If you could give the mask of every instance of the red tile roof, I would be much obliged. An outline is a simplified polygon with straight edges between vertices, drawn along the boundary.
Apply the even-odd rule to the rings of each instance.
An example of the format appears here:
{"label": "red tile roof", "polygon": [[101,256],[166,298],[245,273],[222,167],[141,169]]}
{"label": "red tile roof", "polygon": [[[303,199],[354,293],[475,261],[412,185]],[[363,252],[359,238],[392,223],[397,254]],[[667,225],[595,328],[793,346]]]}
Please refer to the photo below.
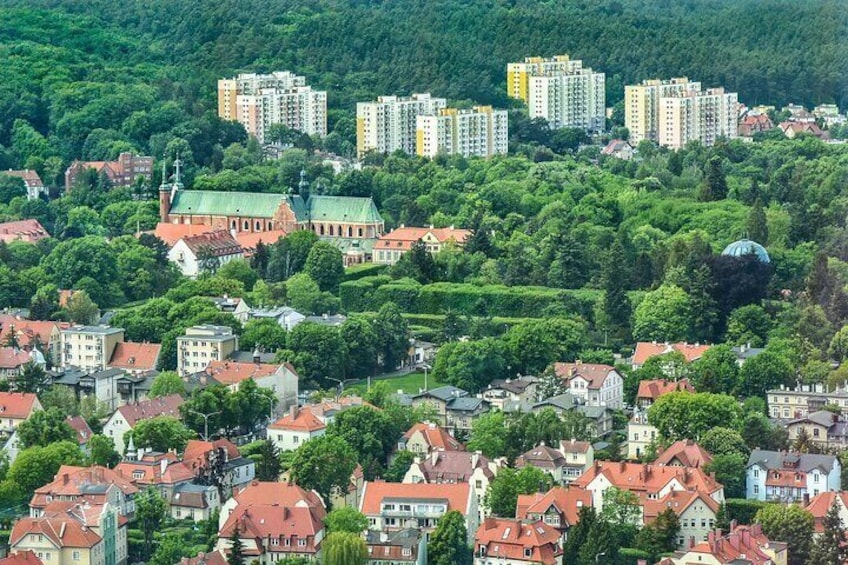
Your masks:
{"label": "red tile roof", "polygon": [[0,175],[4,175],[22,179],[27,186],[40,187],[44,187],[43,182],[36,171],[27,169],[23,170],[14,170],[10,169],[5,171],[0,171]]}
{"label": "red tile roof", "polygon": [[11,554],[4,558],[0,559],[0,565],[42,565],[42,561],[30,550],[24,550]]}
{"label": "red tile roof", "polygon": [[676,351],[682,354],[689,363],[700,358],[712,346],[705,344],[691,344],[684,342],[672,343],[638,342],[631,362],[635,365],[643,365],[649,358],[660,355]]}
{"label": "red tile roof", "polygon": [[14,241],[18,240],[30,243],[35,243],[43,239],[51,237],[50,235],[42,225],[35,219],[22,220],[0,223],[0,240],[8,243]]}
{"label": "red tile roof", "polygon": [[[326,428],[325,424],[309,410],[303,409],[298,409],[295,407],[290,413],[268,426],[269,429],[295,431],[314,432]],[[294,412],[294,417],[291,413]]]}
{"label": "red tile roof", "polygon": [[572,363],[554,363],[554,370],[556,375],[568,381],[575,377],[580,376],[587,380],[589,389],[600,389],[610,372],[615,371],[614,367],[608,365],[598,364]]}
{"label": "red tile roof", "polygon": [[458,244],[464,244],[471,234],[471,230],[453,228],[400,227],[387,234],[382,235],[374,245],[374,249],[390,249],[409,250],[414,242],[421,240],[428,234],[432,234],[438,242],[443,243],[453,240]]}
{"label": "red tile roof", "polygon": [[815,530],[818,534],[824,531],[823,519],[835,502],[844,509],[848,509],[848,491],[835,492],[829,491],[821,493],[813,498],[804,508],[813,515],[815,522]]}
{"label": "red tile roof", "polygon": [[390,483],[381,481],[365,482],[360,503],[360,510],[363,514],[370,515],[380,514],[381,501],[388,498],[399,499],[434,500],[448,500],[448,511],[457,510],[465,515],[473,492],[470,485],[466,483],[442,484],[432,484],[422,483],[412,484]]}
{"label": "red tile roof", "polygon": [[642,500],[644,521],[646,524],[652,522],[662,512],[669,508],[672,509],[679,517],[690,506],[697,501],[701,502],[711,510],[715,515],[719,510],[719,503],[712,498],[707,494],[703,492],[695,490],[696,491],[671,491],[663,497],[659,499],[649,499],[645,497]]}
{"label": "red tile roof", "polygon": [[245,251],[247,255],[252,255],[260,241],[267,245],[275,244],[279,239],[288,236],[287,232],[283,230],[271,230],[263,232],[236,232],[236,239],[238,243]]}
{"label": "red tile roof", "polygon": [[16,370],[31,360],[30,353],[24,350],[12,347],[0,347],[0,369],[11,370]]}
{"label": "red tile roof", "polygon": [[229,232],[225,230],[218,230],[210,232],[196,235],[186,236],[181,239],[190,250],[196,255],[203,253],[211,256],[218,257],[243,254],[242,248]]}
{"label": "red tile roof", "polygon": [[31,346],[33,341],[36,337],[44,347],[50,345],[50,338],[54,328],[63,329],[69,328],[70,324],[66,322],[25,320],[11,315],[0,315],[0,343],[7,343],[10,334],[14,331],[18,339],[19,346],[27,348]]}
{"label": "red tile roof", "polygon": [[713,461],[711,454],[702,448],[692,440],[680,440],[675,442],[662,452],[654,462],[654,465],[673,465],[676,460],[682,467],[702,468]]}
{"label": "red tile roof", "polygon": [[525,495],[519,495],[517,503],[516,517],[522,519],[532,519],[542,516],[552,509],[561,516],[561,527],[565,528],[575,525],[579,520],[580,507],[592,505],[592,492],[572,486],[568,488],[554,487],[546,493],[540,493]]}
{"label": "red tile roof", "polygon": [[589,449],[592,447],[591,442],[585,441],[578,441],[572,438],[573,439],[565,439],[561,441],[558,450],[562,453],[588,453]]}
{"label": "red tile roof", "polygon": [[[134,485],[145,486],[154,485],[158,486],[173,485],[191,481],[195,478],[195,474],[188,464],[177,460],[173,455],[154,461],[149,460],[135,461],[122,461],[115,467],[115,471],[130,480]],[[167,461],[164,472],[162,470],[162,460]]]}
{"label": "red tile roof", "polygon": [[423,437],[430,450],[455,451],[465,451],[465,446],[460,442],[454,438],[446,431],[438,425],[433,423],[417,423],[404,434],[404,438],[410,440],[414,435],[419,434]]}
{"label": "red tile roof", "polygon": [[140,420],[149,419],[160,416],[170,416],[179,418],[179,408],[184,401],[180,394],[173,394],[119,407],[116,412],[120,413],[131,428]]}
{"label": "red tile roof", "polygon": [[239,458],[240,454],[237,446],[227,439],[222,438],[214,441],[190,440],[185,449],[183,456],[183,462],[187,464],[191,469],[198,469],[206,464],[207,460],[207,454],[217,449],[224,450],[226,461],[233,460]]}
{"label": "red tile roof", "polygon": [[680,391],[695,392],[695,390],[687,378],[683,378],[678,381],[671,381],[663,379],[653,380],[644,380],[640,381],[636,399],[638,400],[648,400],[655,401],[662,395],[672,392]]}
{"label": "red tile roof", "polygon": [[212,377],[220,383],[228,386],[237,384],[248,379],[255,379],[270,376],[277,372],[279,365],[275,364],[247,362],[240,362],[226,360],[222,361],[211,361],[204,371],[207,375]]}
{"label": "red tile roof", "polygon": [[176,224],[159,222],[152,233],[170,247],[177,243],[181,239],[188,236],[208,233],[215,230],[212,226],[187,224]]}
{"label": "red tile roof", "polygon": [[130,370],[155,370],[161,348],[161,344],[151,343],[119,342],[114,349],[109,365],[112,368],[120,368]]}
{"label": "red tile roof", "polygon": [[490,462],[488,458],[479,454],[460,451],[434,451],[430,455],[421,458],[418,467],[427,483],[460,482],[468,482],[476,469],[481,469],[484,475],[490,479],[494,478],[494,474],[489,466]]}
{"label": "red tile roof", "polygon": [[698,553],[714,556],[719,563],[724,564],[738,563],[744,559],[754,565],[768,565],[773,563],[771,556],[762,549],[769,546],[785,551],[785,544],[771,541],[763,534],[759,523],[751,526],[738,526],[729,533],[723,536],[716,535],[716,532],[709,532],[708,541],[702,542],[689,549],[684,553]]}
{"label": "red tile roof", "polygon": [[[488,558],[497,560],[501,558],[514,561],[552,565],[558,563],[558,558],[562,552],[558,544],[561,535],[559,531],[541,521],[530,523],[524,523],[519,520],[487,517],[478,529],[475,535],[474,551],[476,556],[481,553],[481,546],[485,546],[485,554]],[[525,552],[530,549],[530,556]]]}
{"label": "red tile roof", "polygon": [[61,518],[32,518],[26,517],[15,523],[10,536],[10,545],[13,549],[24,537],[30,534],[42,534],[58,548],[92,548],[102,541],[100,536],[92,530],[75,520],[69,520]]}
{"label": "red tile roof", "polygon": [[30,503],[30,507],[43,508],[48,504],[48,496],[53,498],[64,497],[80,497],[88,493],[89,487],[97,485],[116,485],[126,496],[135,495],[139,489],[120,473],[102,466],[82,467],[67,465],[63,465],[56,474],[52,482],[36,489]]}
{"label": "red tile roof", "polygon": [[208,553],[200,552],[196,557],[183,557],[177,565],[227,565],[228,562],[222,551],[213,551]]}
{"label": "red tile roof", "polygon": [[93,433],[85,419],[80,416],[68,416],[66,420],[69,425],[76,431],[77,437],[77,442],[81,445],[85,445],[89,441],[93,434]]}
{"label": "red tile roof", "polygon": [[712,494],[722,489],[722,485],[699,468],[664,466],[636,463],[595,461],[595,464],[585,471],[579,478],[572,482],[572,486],[583,488],[587,487],[597,476],[603,474],[613,486],[638,493],[642,492],[657,493],[675,479],[683,489],[700,490]]}
{"label": "red tile roof", "polygon": [[320,497],[313,491],[309,491],[294,484],[274,482],[266,482],[254,481],[232,496],[239,506],[244,505],[251,506],[261,504],[268,504],[282,506],[293,506],[301,502],[309,506],[324,507]]}
{"label": "red tile roof", "polygon": [[32,412],[34,406],[40,407],[40,403],[36,404],[38,402],[35,394],[29,393],[0,392],[0,417],[25,420]]}

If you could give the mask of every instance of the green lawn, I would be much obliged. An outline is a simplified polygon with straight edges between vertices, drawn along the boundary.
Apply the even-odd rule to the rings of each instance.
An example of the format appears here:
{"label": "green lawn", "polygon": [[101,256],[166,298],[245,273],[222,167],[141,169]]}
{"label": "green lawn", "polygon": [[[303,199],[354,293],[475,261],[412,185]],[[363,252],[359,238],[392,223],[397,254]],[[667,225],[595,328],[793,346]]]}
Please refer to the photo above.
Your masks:
{"label": "green lawn", "polygon": [[[402,390],[408,394],[414,394],[418,393],[419,389],[424,388],[424,372],[414,372],[404,375],[385,378],[371,379],[372,386],[377,383],[385,383],[393,393]],[[365,393],[367,386],[367,382],[364,382],[346,387],[346,390],[355,391],[359,394]],[[433,377],[432,372],[428,372],[428,388],[434,388],[443,384]]]}

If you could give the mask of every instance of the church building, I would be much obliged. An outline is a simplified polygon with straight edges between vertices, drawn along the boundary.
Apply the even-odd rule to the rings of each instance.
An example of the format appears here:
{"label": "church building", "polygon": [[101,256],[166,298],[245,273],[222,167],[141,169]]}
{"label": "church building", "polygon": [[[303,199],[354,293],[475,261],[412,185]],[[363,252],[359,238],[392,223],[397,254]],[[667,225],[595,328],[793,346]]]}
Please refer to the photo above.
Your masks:
{"label": "church building", "polygon": [[303,170],[296,194],[265,193],[187,190],[180,181],[180,160],[176,159],[173,182],[168,184],[163,170],[163,182],[159,189],[160,218],[162,223],[178,225],[204,226],[203,231],[228,230],[238,239],[239,235],[267,232],[288,233],[305,229],[311,230],[322,239],[336,245],[345,256],[346,265],[369,260],[375,241],[384,233],[384,222],[371,198],[311,194]]}

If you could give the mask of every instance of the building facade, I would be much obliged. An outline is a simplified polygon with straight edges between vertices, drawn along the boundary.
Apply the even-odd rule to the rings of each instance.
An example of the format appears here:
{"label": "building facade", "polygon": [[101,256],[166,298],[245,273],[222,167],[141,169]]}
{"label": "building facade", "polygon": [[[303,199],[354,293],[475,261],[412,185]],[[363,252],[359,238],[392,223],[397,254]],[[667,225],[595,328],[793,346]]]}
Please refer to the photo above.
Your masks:
{"label": "building facade", "polygon": [[414,94],[409,97],[387,96],[378,97],[377,101],[357,103],[357,153],[360,159],[369,152],[386,154],[399,150],[411,155],[416,152],[416,130],[417,116],[436,113],[446,107],[446,99],[431,97],[429,93]]}
{"label": "building facade", "polygon": [[94,161],[90,162],[74,161],[65,172],[65,191],[67,192],[71,190],[78,176],[87,170],[92,169],[106,176],[115,187],[131,187],[139,177],[149,184],[152,178],[153,157],[149,156],[143,156],[135,155],[129,152],[123,152],[119,156],[117,161]]}
{"label": "building facade", "polygon": [[102,370],[107,367],[118,344],[124,341],[124,329],[105,326],[74,326],[60,330],[61,350],[61,366],[66,367],[72,366],[87,370]]}
{"label": "building facade", "polygon": [[819,383],[811,385],[799,385],[794,389],[783,387],[767,391],[766,398],[771,418],[792,419],[804,418],[815,412],[822,410],[825,405],[839,406],[842,410],[848,411],[848,388],[841,386],[831,390],[823,384]]}
{"label": "building facade", "polygon": [[841,490],[841,467],[838,457],[831,455],[826,455],[758,450],[756,448],[749,457],[746,474],[746,497],[752,500],[790,502],[800,502],[819,495],[824,492]]}
{"label": "building facade", "polygon": [[536,57],[527,58],[521,63],[509,63],[507,67],[507,92],[511,97],[521,99],[528,105],[530,118],[540,117],[546,120],[551,128],[556,129],[565,127],[578,128],[590,131],[603,131],[605,124],[605,74],[583,66],[581,60],[572,60],[566,55],[547,59]]}
{"label": "building facade", "polygon": [[463,245],[472,233],[468,230],[455,228],[451,226],[447,228],[435,228],[431,225],[429,228],[407,227],[402,226],[386,234],[382,234],[374,246],[373,258],[375,263],[390,265],[397,263],[404,254],[409,251],[416,242],[421,242],[429,253],[436,254],[449,244]]}
{"label": "building facade", "polygon": [[439,155],[459,155],[465,157],[489,157],[499,154],[506,154],[508,150],[508,113],[504,110],[497,110],[489,106],[479,106],[469,109],[443,108],[436,113],[416,116],[416,155],[433,158]]}
{"label": "building facade", "polygon": [[177,369],[180,375],[184,375],[204,370],[212,361],[225,361],[234,351],[238,350],[238,336],[234,334],[231,328],[224,326],[202,325],[187,328],[184,336],[177,337]]}
{"label": "building facade", "polygon": [[719,137],[734,138],[738,136],[737,119],[738,97],[736,93],[725,92],[723,88],[702,89],[700,82],[692,82],[685,78],[676,78],[669,80],[647,80],[638,85],[626,85],[625,90],[625,125],[630,132],[631,143],[637,143],[646,139],[673,149],[680,149],[690,141],[696,140],[710,147]]}
{"label": "building facade", "polygon": [[266,134],[271,126],[281,124],[290,129],[310,135],[327,136],[327,119],[326,114],[327,92],[314,90],[306,84],[306,78],[286,71],[268,74],[241,74],[231,79],[222,79],[218,81],[218,116],[225,120],[237,121],[243,125],[249,134],[254,136],[262,143],[269,143],[274,140],[269,139]]}
{"label": "building facade", "polygon": [[605,407],[613,410],[623,408],[623,378],[613,366],[598,364],[587,364],[579,361],[575,363],[555,363],[554,368],[556,374],[566,382],[569,391],[574,397],[582,399],[587,407]]}

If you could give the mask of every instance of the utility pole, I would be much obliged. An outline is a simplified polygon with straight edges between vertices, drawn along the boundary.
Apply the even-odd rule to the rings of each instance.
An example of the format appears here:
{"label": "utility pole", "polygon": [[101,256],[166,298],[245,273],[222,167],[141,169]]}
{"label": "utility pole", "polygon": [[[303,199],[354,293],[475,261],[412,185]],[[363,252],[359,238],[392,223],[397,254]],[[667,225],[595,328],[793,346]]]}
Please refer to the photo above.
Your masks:
{"label": "utility pole", "polygon": [[204,418],[204,431],[203,440],[208,442],[208,421],[211,416],[220,414],[222,412],[218,411],[207,413],[203,413],[189,409],[187,411],[200,416]]}

